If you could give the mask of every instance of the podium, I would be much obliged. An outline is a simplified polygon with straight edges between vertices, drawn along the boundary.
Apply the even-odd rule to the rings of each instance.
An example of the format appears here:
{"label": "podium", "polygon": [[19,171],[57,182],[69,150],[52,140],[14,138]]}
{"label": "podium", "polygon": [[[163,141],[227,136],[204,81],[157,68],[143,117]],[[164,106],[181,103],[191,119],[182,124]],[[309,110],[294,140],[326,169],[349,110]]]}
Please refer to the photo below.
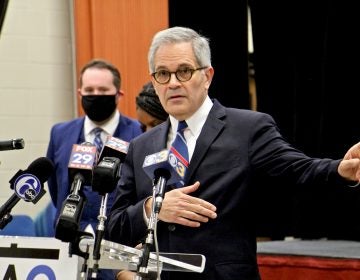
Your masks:
{"label": "podium", "polygon": [[[138,266],[142,257],[143,251],[141,250],[105,240],[102,240],[101,247],[101,257],[98,262],[99,268],[108,269],[113,269],[137,271]],[[157,270],[164,271],[194,272],[201,273],[204,269],[206,260],[204,255],[196,254],[172,253],[159,253],[159,257],[156,253],[150,253],[148,267],[149,272],[157,272]],[[79,245],[80,249],[85,252],[87,249],[90,254],[89,258],[87,262],[89,269],[93,266],[94,262],[91,255],[94,245],[94,239],[82,239]]]}
{"label": "podium", "polygon": [[68,243],[62,242],[54,238],[42,237],[34,237],[12,236],[0,235],[0,279],[58,279],[78,279],[78,263],[81,259],[76,256],[69,257],[68,252]]}
{"label": "podium", "polygon": [[[50,279],[80,279],[80,272],[84,259],[75,255],[69,256],[69,243],[62,242],[54,238],[40,237],[0,236],[0,279],[35,279],[37,275],[45,275]],[[119,269],[136,271],[142,255],[142,250],[137,249],[109,241],[102,240],[100,252],[101,257],[98,263],[100,268]],[[160,271],[172,271],[191,272],[203,272],[205,265],[205,256],[195,254],[159,253],[159,263],[156,254],[150,253],[148,268],[149,272],[156,273],[159,267]],[[94,262],[92,258],[93,246],[93,239],[83,239],[79,244],[79,248],[83,250],[89,249],[89,258],[87,262],[89,269],[93,266]]]}

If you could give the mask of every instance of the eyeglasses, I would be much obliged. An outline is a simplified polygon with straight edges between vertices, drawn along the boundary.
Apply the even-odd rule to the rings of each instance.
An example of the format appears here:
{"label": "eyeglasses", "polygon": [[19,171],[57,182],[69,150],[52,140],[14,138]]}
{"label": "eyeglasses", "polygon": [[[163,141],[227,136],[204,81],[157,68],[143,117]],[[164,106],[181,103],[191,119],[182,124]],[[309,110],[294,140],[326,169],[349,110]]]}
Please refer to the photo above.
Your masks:
{"label": "eyeglasses", "polygon": [[183,82],[189,81],[192,77],[194,72],[199,70],[203,70],[209,67],[200,67],[195,69],[189,68],[181,68],[175,71],[176,72],[171,72],[167,70],[160,70],[151,74],[156,81],[160,84],[166,84],[170,81],[172,73],[173,74],[174,74],[178,81]]}

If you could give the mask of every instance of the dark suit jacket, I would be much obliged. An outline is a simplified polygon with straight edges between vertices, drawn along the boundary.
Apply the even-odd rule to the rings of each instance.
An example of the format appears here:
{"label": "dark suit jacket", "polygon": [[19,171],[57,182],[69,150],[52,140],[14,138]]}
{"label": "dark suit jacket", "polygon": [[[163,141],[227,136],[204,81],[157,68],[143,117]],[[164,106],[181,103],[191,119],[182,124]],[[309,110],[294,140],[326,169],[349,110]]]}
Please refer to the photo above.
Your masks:
{"label": "dark suit jacket", "polygon": [[[47,157],[52,160],[55,166],[55,171],[48,181],[49,191],[53,202],[57,209],[56,217],[58,217],[63,202],[66,198],[68,196],[71,184],[68,177],[68,166],[73,144],[79,144],[84,142],[84,132],[83,134],[84,116],[70,121],[56,124],[51,128],[50,140],[47,152]],[[96,227],[97,223],[97,216],[99,212],[100,200],[100,196],[96,193],[92,192],[90,187],[86,187],[85,193],[88,199],[81,221],[81,229],[89,223]],[[142,133],[139,122],[123,115],[121,115],[119,124],[113,136],[128,142],[135,137]],[[112,205],[115,191],[109,195],[108,206],[109,210]]]}
{"label": "dark suit jacket", "polygon": [[[269,115],[257,112],[223,107],[216,99],[198,139],[185,180],[188,185],[200,180],[201,185],[194,195],[216,205],[218,217],[203,224],[198,228],[185,227],[177,224],[169,224],[159,221],[157,227],[159,250],[163,252],[203,254],[206,258],[206,266],[203,274],[191,273],[170,273],[162,272],[162,279],[196,279],[217,280],[221,279],[252,280],[259,279],[256,258],[256,237],[252,216],[254,204],[254,178],[262,174],[287,178],[298,184],[313,182],[342,181],[337,173],[338,161],[327,159],[314,159],[308,157],[288,144],[280,134],[274,121]],[[108,236],[112,241],[130,246],[136,245],[146,234],[147,229],[143,217],[143,204],[145,198],[152,195],[152,181],[144,172],[142,167],[145,156],[158,152],[166,147],[167,134],[170,125],[168,120],[132,141],[123,168],[117,195],[109,217]]]}

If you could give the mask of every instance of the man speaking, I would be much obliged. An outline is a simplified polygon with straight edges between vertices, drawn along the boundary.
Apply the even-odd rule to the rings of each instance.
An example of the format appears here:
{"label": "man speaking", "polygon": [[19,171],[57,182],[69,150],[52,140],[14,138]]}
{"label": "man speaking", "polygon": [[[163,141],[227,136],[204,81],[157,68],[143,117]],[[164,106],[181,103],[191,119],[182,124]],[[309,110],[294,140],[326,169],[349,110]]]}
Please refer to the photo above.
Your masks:
{"label": "man speaking", "polygon": [[184,156],[189,163],[184,179],[184,187],[170,186],[166,191],[158,217],[157,236],[160,252],[203,254],[206,258],[204,273],[161,272],[161,279],[214,280],[260,280],[256,257],[256,240],[254,215],[255,180],[258,176],[267,175],[287,180],[289,185],[322,184],[335,183],[346,186],[360,181],[360,143],[351,147],[342,160],[320,159],[311,158],[291,146],[281,135],[272,117],[266,114],[258,112],[224,107],[216,100],[211,100],[208,96],[208,91],[215,72],[211,64],[211,54],[208,40],[190,28],[174,27],[158,32],[153,38],[148,55],[149,69],[154,87],[163,107],[170,116],[169,120],[161,124],[130,142],[129,150],[123,167],[117,195],[109,217],[108,232],[112,241],[135,247],[145,235],[152,204],[152,181],[142,168],[145,157],[158,152],[165,148],[169,149],[179,133],[178,126],[182,124],[180,139],[187,147],[188,154]]}

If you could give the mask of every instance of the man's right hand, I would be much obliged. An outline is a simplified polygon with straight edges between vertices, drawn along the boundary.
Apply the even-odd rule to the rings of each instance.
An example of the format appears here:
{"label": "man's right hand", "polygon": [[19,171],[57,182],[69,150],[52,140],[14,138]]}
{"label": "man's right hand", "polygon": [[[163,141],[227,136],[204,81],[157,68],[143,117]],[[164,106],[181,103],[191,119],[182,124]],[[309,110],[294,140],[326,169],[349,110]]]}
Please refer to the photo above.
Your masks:
{"label": "man's right hand", "polygon": [[[157,219],[170,223],[175,223],[191,227],[200,227],[201,223],[205,223],[209,221],[209,219],[214,219],[217,217],[216,210],[216,206],[204,200],[190,195],[200,187],[200,182],[196,182],[192,185],[175,189],[165,193],[165,195],[160,212]],[[152,198],[146,202],[145,206],[147,215],[150,216],[152,204]]]}

